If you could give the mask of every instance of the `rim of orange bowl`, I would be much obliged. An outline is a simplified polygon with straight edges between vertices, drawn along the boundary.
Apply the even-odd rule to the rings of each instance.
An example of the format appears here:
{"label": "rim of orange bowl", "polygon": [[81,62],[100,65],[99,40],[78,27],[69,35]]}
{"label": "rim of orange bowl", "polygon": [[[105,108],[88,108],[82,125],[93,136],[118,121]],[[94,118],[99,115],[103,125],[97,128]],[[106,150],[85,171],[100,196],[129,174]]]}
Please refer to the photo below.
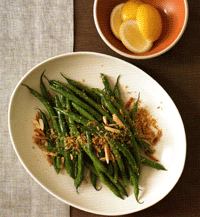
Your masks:
{"label": "rim of orange bowl", "polygon": [[93,12],[94,22],[97,30],[99,34],[102,39],[107,45],[109,47],[114,51],[119,54],[125,57],[127,57],[133,59],[148,59],[152,58],[157,57],[168,51],[179,41],[183,34],[186,28],[188,20],[189,12],[188,1],[186,0],[184,0],[185,8],[185,17],[184,24],[180,33],[176,39],[173,43],[163,50],[155,54],[153,54],[146,56],[139,56],[130,54],[132,55],[123,52],[117,49],[111,44],[110,43],[102,33],[99,26],[97,18],[97,2],[100,0],[95,0],[94,3],[93,8]]}

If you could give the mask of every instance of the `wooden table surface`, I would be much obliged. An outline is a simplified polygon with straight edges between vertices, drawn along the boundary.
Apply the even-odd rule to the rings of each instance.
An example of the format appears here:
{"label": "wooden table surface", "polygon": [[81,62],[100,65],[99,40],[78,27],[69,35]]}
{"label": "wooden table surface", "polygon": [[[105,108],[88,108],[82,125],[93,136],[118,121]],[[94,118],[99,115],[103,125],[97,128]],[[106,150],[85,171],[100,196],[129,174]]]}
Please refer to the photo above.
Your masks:
{"label": "wooden table surface", "polygon": [[[102,53],[117,57],[135,65],[143,70],[156,80],[168,93],[176,105],[182,117],[184,123],[187,139],[187,150],[186,163],[181,177],[178,182],[169,194],[162,200],[148,209],[131,214],[125,215],[128,216],[140,217],[151,216],[166,216],[175,217],[185,216],[189,217],[194,216],[200,216],[200,144],[200,57],[200,45],[199,41],[200,37],[200,1],[196,0],[189,0],[189,18],[186,30],[178,43],[169,51],[163,55],[149,60],[135,60],[122,57],[110,49],[102,40],[98,34],[94,24],[93,15],[93,0],[74,0],[75,20],[75,38],[74,51],[89,51]],[[71,217],[88,217],[101,216],[89,213],[77,209],[71,206]]]}

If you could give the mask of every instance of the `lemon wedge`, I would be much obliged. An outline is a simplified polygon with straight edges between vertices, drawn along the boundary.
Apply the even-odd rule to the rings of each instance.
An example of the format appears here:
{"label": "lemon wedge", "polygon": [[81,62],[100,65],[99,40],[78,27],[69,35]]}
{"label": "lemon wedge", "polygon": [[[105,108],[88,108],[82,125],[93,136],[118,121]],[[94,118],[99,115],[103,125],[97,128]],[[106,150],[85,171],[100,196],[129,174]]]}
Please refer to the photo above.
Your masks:
{"label": "lemon wedge", "polygon": [[136,19],[140,30],[143,35],[146,39],[151,41],[153,42],[157,40],[160,36],[162,31],[162,20],[160,15],[158,11],[155,7],[152,6],[147,4],[142,4],[144,5],[140,5],[137,9]]}
{"label": "lemon wedge", "polygon": [[110,16],[110,23],[111,29],[116,38],[118,38],[120,40],[119,30],[121,23],[122,25],[121,13],[121,9],[124,4],[125,3],[120,3],[122,4],[119,4],[113,8],[113,9]]}
{"label": "lemon wedge", "polygon": [[141,1],[137,0],[130,0],[125,3],[124,4],[122,7],[121,11],[121,15],[122,21],[125,21],[129,19],[136,19],[137,10],[139,6],[143,4]]}
{"label": "lemon wedge", "polygon": [[121,40],[125,47],[132,52],[139,54],[144,53],[150,50],[153,44],[151,41],[145,39],[138,26],[136,21],[131,19],[126,21],[121,24],[119,32]]}

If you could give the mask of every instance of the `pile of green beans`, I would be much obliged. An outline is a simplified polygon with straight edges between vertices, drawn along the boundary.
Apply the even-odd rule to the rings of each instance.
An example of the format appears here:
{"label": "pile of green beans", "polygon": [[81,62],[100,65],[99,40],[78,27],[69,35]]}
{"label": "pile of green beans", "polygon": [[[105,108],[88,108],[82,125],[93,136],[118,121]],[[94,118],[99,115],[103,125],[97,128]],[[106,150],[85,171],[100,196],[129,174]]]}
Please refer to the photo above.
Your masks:
{"label": "pile of green beans", "polygon": [[[42,147],[49,152],[56,153],[56,157],[51,157],[52,163],[57,174],[60,172],[61,157],[64,157],[64,167],[71,178],[74,179],[74,183],[77,192],[84,178],[84,170],[87,168],[90,172],[90,180],[95,190],[99,191],[101,188],[96,187],[98,178],[118,197],[122,199],[127,195],[126,186],[130,183],[133,187],[136,200],[139,202],[139,181],[141,172],[142,164],[159,170],[166,170],[162,165],[143,156],[139,151],[153,153],[151,147],[142,140],[138,134],[133,120],[136,118],[139,96],[130,114],[124,108],[119,87],[119,75],[112,91],[112,89],[107,77],[105,74],[101,74],[101,79],[104,86],[103,90],[93,88],[89,88],[79,82],[67,78],[62,74],[65,79],[63,83],[55,80],[48,80],[44,75],[45,70],[41,75],[40,80],[40,93],[30,87],[24,84],[30,91],[30,92],[42,102],[46,109],[46,113],[38,108],[41,118],[44,123],[44,131],[49,145]],[[94,136],[105,139],[111,153],[114,158],[108,162],[102,162],[95,152],[92,140]],[[113,136],[105,127],[104,116],[110,124],[114,124],[113,115],[116,115],[123,125],[123,127],[116,126],[120,131],[119,135]],[[68,137],[73,137],[79,145],[79,149],[71,148],[67,148],[66,141]],[[50,133],[50,125],[55,133],[56,139],[52,140]],[[45,77],[49,84],[47,89],[43,81]],[[85,141],[80,139],[83,134],[86,137]],[[52,92],[49,94],[48,88]],[[103,152],[100,155],[105,156]],[[120,135],[123,140],[119,139]]]}

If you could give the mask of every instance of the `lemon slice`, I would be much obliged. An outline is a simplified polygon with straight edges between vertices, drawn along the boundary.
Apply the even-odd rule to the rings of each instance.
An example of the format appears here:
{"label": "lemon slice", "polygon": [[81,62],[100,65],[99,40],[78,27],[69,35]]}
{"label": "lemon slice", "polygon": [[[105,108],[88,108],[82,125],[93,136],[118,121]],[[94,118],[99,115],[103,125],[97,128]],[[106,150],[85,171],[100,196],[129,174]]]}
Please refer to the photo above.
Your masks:
{"label": "lemon slice", "polygon": [[125,3],[120,3],[122,4],[119,4],[113,8],[113,9],[110,16],[110,23],[111,29],[116,38],[118,38],[120,40],[119,30],[121,23],[122,25],[121,14],[121,9],[124,4]]}
{"label": "lemon slice", "polygon": [[137,10],[136,19],[140,30],[146,39],[151,41],[153,42],[157,40],[160,36],[162,32],[162,20],[160,15],[157,9],[150,5],[144,4],[142,5],[140,5]]}
{"label": "lemon slice", "polygon": [[124,4],[121,10],[121,15],[122,21],[126,21],[127,20],[132,19],[136,20],[136,16],[138,7],[143,4],[144,4],[144,3],[138,0],[130,0],[125,3]]}
{"label": "lemon slice", "polygon": [[125,47],[132,52],[135,53],[139,54],[144,53],[150,50],[153,44],[154,43],[150,41],[145,39],[138,26],[136,21],[134,20],[128,20],[124,22],[123,22],[120,27],[120,32],[119,30],[121,40]]}

